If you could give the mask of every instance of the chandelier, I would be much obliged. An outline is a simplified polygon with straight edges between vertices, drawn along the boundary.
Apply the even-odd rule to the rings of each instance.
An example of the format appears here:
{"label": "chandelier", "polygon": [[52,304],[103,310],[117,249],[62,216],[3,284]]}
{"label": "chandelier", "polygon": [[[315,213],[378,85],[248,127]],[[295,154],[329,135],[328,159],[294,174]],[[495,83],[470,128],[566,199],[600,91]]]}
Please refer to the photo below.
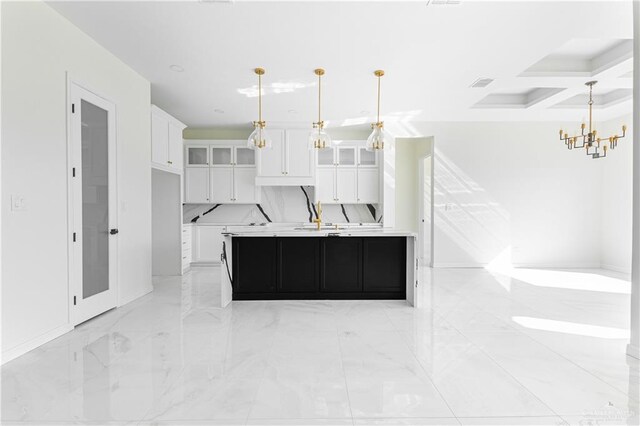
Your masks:
{"label": "chandelier", "polygon": [[262,94],[261,79],[265,72],[264,68],[255,68],[254,71],[258,76],[258,84],[259,116],[258,121],[253,121],[254,130],[249,137],[247,142],[247,146],[252,149],[256,149],[271,148],[271,141],[265,129],[266,123],[262,118]]}
{"label": "chandelier", "polygon": [[324,122],[321,118],[321,78],[325,73],[325,69],[319,68],[314,70],[314,72],[318,77],[318,121],[312,123],[313,129],[309,136],[309,144],[308,146],[310,150],[317,149],[324,149],[332,147],[332,140],[328,133],[324,129]]}
{"label": "chandelier", "polygon": [[[616,134],[604,139],[597,137],[597,130],[593,128],[592,112],[593,108],[593,96],[592,98],[593,87],[598,81],[590,81],[584,84],[589,86],[589,122],[588,131],[585,135],[586,123],[581,123],[581,134],[577,136],[570,136],[561,129],[559,133],[561,139],[570,151],[575,148],[579,149],[584,148],[587,155],[589,155],[594,159],[606,157],[607,150],[617,148],[618,140],[626,136],[626,125],[622,125],[622,136]],[[607,147],[607,141],[609,145]]]}
{"label": "chandelier", "polygon": [[373,151],[380,150],[384,149],[384,142],[386,138],[386,134],[384,130],[384,123],[380,119],[380,86],[381,78],[384,74],[384,70],[375,70],[374,75],[378,78],[377,93],[377,121],[371,124],[371,127],[373,130],[371,134],[368,138],[366,144],[366,149],[369,151]]}

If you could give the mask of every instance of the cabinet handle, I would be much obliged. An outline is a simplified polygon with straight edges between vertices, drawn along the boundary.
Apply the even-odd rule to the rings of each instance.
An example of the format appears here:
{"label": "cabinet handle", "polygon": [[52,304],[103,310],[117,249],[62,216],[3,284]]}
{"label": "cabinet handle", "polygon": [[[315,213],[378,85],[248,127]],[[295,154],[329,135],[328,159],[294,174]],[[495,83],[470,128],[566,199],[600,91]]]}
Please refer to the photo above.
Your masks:
{"label": "cabinet handle", "polygon": [[167,163],[171,165],[172,163],[173,165],[172,161],[167,161]]}

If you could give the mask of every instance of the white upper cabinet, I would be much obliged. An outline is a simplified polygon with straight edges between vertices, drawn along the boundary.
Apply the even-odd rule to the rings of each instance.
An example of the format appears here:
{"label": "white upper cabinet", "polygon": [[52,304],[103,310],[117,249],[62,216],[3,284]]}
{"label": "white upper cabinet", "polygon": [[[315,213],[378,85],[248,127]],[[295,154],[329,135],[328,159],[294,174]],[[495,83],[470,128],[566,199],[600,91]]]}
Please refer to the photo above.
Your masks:
{"label": "white upper cabinet", "polygon": [[252,204],[259,203],[261,198],[261,187],[255,185],[256,172],[255,167],[234,167],[233,184],[233,200],[235,203]]}
{"label": "white upper cabinet", "polygon": [[209,146],[205,145],[190,145],[185,148],[186,156],[186,167],[209,167]]}
{"label": "white upper cabinet", "polygon": [[356,147],[337,147],[336,150],[337,155],[337,159],[336,166],[356,166]]}
{"label": "white upper cabinet", "polygon": [[376,204],[380,202],[380,196],[379,192],[380,184],[380,175],[377,168],[369,167],[364,168],[360,166],[357,170],[357,203]]}
{"label": "white upper cabinet", "polygon": [[357,169],[353,167],[336,168],[336,202],[342,204],[353,204],[357,203]]}
{"label": "white upper cabinet", "polygon": [[230,165],[226,167],[212,167],[210,171],[210,203],[229,203],[233,202],[233,169]]}
{"label": "white upper cabinet", "polygon": [[320,202],[326,204],[332,204],[336,203],[336,175],[334,166],[330,168],[326,167],[321,167],[316,170],[317,176],[317,183],[314,189],[315,197],[315,202]]}
{"label": "white upper cabinet", "polygon": [[268,129],[268,133],[272,141],[272,146],[268,149],[256,149],[256,155],[258,159],[258,176],[262,178],[282,178],[285,173],[285,137],[284,130],[280,130]]}
{"label": "white upper cabinet", "polygon": [[363,147],[358,147],[358,167],[378,167],[378,153],[375,151],[369,151]]}
{"label": "white upper cabinet", "polygon": [[308,141],[309,129],[267,129],[272,141],[272,149],[260,149],[256,151],[258,165],[256,183],[260,185],[271,186],[282,186],[315,185],[315,152],[308,149]]}
{"label": "white upper cabinet", "polygon": [[184,198],[186,203],[210,203],[209,178],[209,168],[195,167],[185,167],[184,178],[185,185]]}
{"label": "white upper cabinet", "polygon": [[233,166],[233,147],[229,146],[210,146],[211,156],[211,160],[210,164],[212,167],[229,166]]}
{"label": "white upper cabinet", "polygon": [[182,158],[183,152],[183,145],[182,132],[186,126],[162,110],[153,105],[151,107],[151,136],[152,146],[151,165],[155,168],[176,173],[183,173],[183,162]]}
{"label": "white upper cabinet", "polygon": [[185,176],[185,203],[196,203],[223,204],[230,203],[253,204],[260,203],[261,197],[261,189],[255,185],[256,169],[254,151],[245,147],[245,141],[198,141],[186,145],[185,150],[186,159]]}
{"label": "white upper cabinet", "polygon": [[285,175],[289,178],[312,178],[314,175],[313,170],[314,150],[309,150],[308,145],[308,139],[310,130],[306,129],[305,130],[297,129],[295,130],[286,130],[286,153],[285,151],[286,166]]}
{"label": "white upper cabinet", "polygon": [[317,176],[315,190],[315,201],[333,204],[376,204],[380,202],[380,174],[378,162],[378,153],[366,151],[363,141],[343,141],[332,149],[319,150],[317,154]]}

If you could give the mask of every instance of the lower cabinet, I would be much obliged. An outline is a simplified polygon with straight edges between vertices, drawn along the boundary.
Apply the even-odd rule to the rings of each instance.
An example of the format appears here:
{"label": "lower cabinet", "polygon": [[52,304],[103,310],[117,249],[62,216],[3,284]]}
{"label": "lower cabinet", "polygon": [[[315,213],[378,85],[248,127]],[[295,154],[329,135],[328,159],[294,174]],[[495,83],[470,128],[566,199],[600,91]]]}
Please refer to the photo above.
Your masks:
{"label": "lower cabinet", "polygon": [[246,294],[255,295],[256,298],[262,298],[261,295],[267,295],[274,292],[276,288],[276,239],[268,237],[258,237],[249,239],[233,239],[233,263],[234,295]]}
{"label": "lower cabinet", "polygon": [[321,259],[322,263],[321,292],[360,292],[362,288],[362,239],[358,238],[327,237],[322,239],[321,243],[322,251]]}
{"label": "lower cabinet", "polygon": [[277,290],[281,292],[316,292],[318,288],[319,278],[319,252],[320,248],[319,239],[315,238],[306,238],[290,237],[290,238],[277,238],[277,256],[278,268],[277,281],[278,283]]}
{"label": "lower cabinet", "polygon": [[233,248],[233,300],[312,299],[404,299],[406,295],[406,237],[235,237],[232,242]]}

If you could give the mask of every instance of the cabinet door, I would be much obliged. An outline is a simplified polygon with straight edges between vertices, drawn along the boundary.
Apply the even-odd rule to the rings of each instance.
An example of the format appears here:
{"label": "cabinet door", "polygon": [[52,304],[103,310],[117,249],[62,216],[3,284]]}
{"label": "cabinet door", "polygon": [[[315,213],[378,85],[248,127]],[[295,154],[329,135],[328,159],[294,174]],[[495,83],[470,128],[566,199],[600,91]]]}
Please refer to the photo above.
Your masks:
{"label": "cabinet door", "polygon": [[204,225],[195,225],[195,253],[193,253],[194,258],[193,261],[198,262],[213,263],[220,262],[220,255],[222,251],[222,242],[223,240],[222,233],[225,227]]}
{"label": "cabinet door", "polygon": [[366,292],[406,292],[406,237],[372,237],[363,239],[363,290]]}
{"label": "cabinet door", "polygon": [[318,168],[317,171],[316,185],[314,189],[315,197],[315,202],[328,203],[335,203],[336,198],[335,193],[335,166],[330,168]]}
{"label": "cabinet door", "polygon": [[187,167],[185,170],[184,181],[185,179],[185,190],[184,194],[186,203],[209,203],[209,168],[191,167]]}
{"label": "cabinet door", "polygon": [[291,237],[289,238],[278,238],[277,244],[278,248],[278,273],[277,280],[279,292],[301,292],[316,293],[319,288],[319,249],[320,239],[313,237],[308,238],[298,237]]}
{"label": "cabinet door", "polygon": [[233,184],[234,190],[233,197],[233,201],[237,203],[255,204],[260,202],[261,187],[255,185],[256,170],[255,167],[250,168],[234,167],[233,178]]}
{"label": "cabinet door", "polygon": [[362,290],[362,278],[361,274],[362,266],[361,246],[362,242],[362,238],[346,237],[337,237],[333,238],[322,238],[321,245],[321,292],[356,292]]}
{"label": "cabinet door", "polygon": [[379,203],[379,172],[378,168],[358,168],[357,191],[357,202],[359,203],[374,204]]}
{"label": "cabinet door", "polygon": [[319,149],[317,152],[317,166],[333,166],[336,164],[335,155],[335,150],[332,148],[327,148],[323,149]]}
{"label": "cabinet door", "polygon": [[314,159],[315,151],[308,149],[308,140],[309,130],[287,130],[286,135],[286,144],[287,148],[286,153],[286,167],[285,171],[287,176],[298,177],[313,177],[312,166]]}
{"label": "cabinet door", "polygon": [[186,166],[191,167],[209,167],[209,147],[204,145],[198,146],[191,145],[186,147]]}
{"label": "cabinet door", "polygon": [[152,113],[151,116],[151,122],[152,130],[151,134],[152,142],[152,162],[164,166],[168,166],[169,144],[168,121],[162,116]]}
{"label": "cabinet door", "polygon": [[183,166],[182,156],[183,154],[183,149],[182,128],[174,123],[170,122],[168,125],[168,163],[171,168],[178,170],[182,170]]}
{"label": "cabinet door", "polygon": [[372,166],[377,166],[377,160],[378,156],[376,151],[369,151],[363,147],[358,148],[359,152],[358,159],[358,165],[363,167]]}
{"label": "cabinet door", "polygon": [[336,202],[342,204],[353,203],[357,202],[357,168],[344,168],[338,167],[336,170]]}
{"label": "cabinet door", "polygon": [[243,147],[236,147],[234,150],[234,158],[233,162],[235,166],[240,167],[255,167],[255,151],[251,149]]}
{"label": "cabinet door", "polygon": [[256,154],[258,157],[258,175],[264,177],[280,177],[284,176],[285,169],[284,164],[285,149],[284,130],[271,130],[267,129],[272,140],[272,147],[269,149],[257,149]]}
{"label": "cabinet door", "polygon": [[211,163],[210,163],[212,167],[225,166],[229,166],[233,165],[233,147],[229,147],[227,146],[223,147],[217,146],[210,146],[211,156]]}
{"label": "cabinet door", "polygon": [[233,283],[234,299],[236,299],[236,294],[255,294],[257,299],[261,294],[274,292],[276,288],[276,238],[262,237],[235,237],[232,242],[233,246]]}
{"label": "cabinet door", "polygon": [[210,203],[229,203],[233,201],[233,167],[230,166],[226,167],[212,167],[210,170]]}
{"label": "cabinet door", "polygon": [[337,147],[337,165],[342,166],[356,166],[356,147]]}

